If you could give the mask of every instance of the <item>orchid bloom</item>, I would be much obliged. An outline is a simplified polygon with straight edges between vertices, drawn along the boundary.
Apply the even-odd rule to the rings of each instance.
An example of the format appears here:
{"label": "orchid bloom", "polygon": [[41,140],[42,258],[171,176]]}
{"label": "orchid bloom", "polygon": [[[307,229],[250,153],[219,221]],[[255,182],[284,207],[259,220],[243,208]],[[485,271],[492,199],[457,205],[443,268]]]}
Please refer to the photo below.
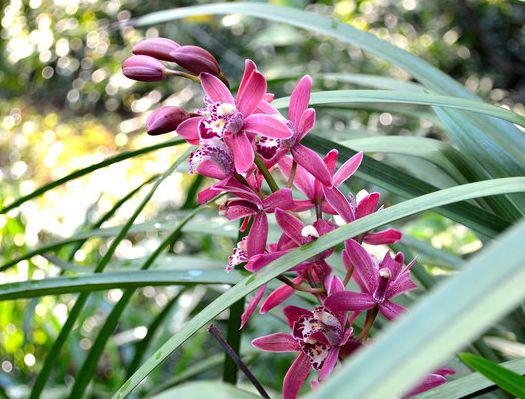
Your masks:
{"label": "orchid bloom", "polygon": [[353,240],[347,240],[345,244],[345,249],[343,253],[343,261],[347,270],[353,265],[354,269],[353,277],[360,288],[362,292],[341,291],[336,293],[326,300],[325,304],[338,311],[350,310],[357,313],[376,308],[389,320],[393,320],[405,310],[401,305],[394,303],[391,299],[405,292],[415,289],[416,285],[410,278],[410,269],[415,260],[403,268],[404,258],[400,252],[393,259],[388,252],[379,264],[360,244]]}
{"label": "orchid bloom", "polygon": [[406,394],[402,396],[402,399],[408,399],[419,394],[427,391],[447,382],[445,375],[451,375],[455,374],[455,370],[448,368],[441,368],[429,374],[421,381],[420,381],[416,387]]}
{"label": "orchid bloom", "polygon": [[268,233],[268,222],[267,213],[272,213],[277,208],[289,209],[293,206],[292,193],[290,189],[282,189],[262,199],[253,191],[249,187],[241,185],[235,178],[230,178],[215,187],[236,195],[219,208],[223,215],[230,220],[244,219],[242,231],[246,227],[250,217],[254,219],[248,235],[246,246],[246,251],[248,258],[265,252]]}
{"label": "orchid bloom", "polygon": [[[328,377],[336,366],[340,350],[348,341],[353,333],[352,327],[346,329],[346,312],[336,311],[326,304],[317,307],[312,311],[294,306],[287,306],[283,311],[292,330],[291,334],[283,333],[275,333],[252,340],[252,345],[262,350],[274,352],[296,352],[300,354],[293,363],[284,378],[283,387],[283,399],[295,399],[300,389],[311,369],[319,372],[319,380],[323,381]],[[336,277],[331,283],[329,289],[331,296],[344,290],[343,283]]]}
{"label": "orchid bloom", "polygon": [[229,89],[219,78],[207,73],[201,73],[199,77],[206,95],[205,99],[206,107],[200,115],[188,119],[179,125],[177,133],[184,138],[191,144],[213,145],[218,141],[223,141],[232,152],[235,168],[238,173],[244,173],[253,168],[254,158],[253,139],[257,135],[275,139],[286,139],[292,136],[293,132],[284,122],[275,116],[264,113],[254,113],[266,96],[266,80],[252,61],[247,60],[244,75],[235,99]]}
{"label": "orchid bloom", "polygon": [[[297,165],[293,183],[295,187],[305,194],[308,200],[296,201],[296,210],[299,211],[310,209],[314,206],[318,205],[322,206],[323,211],[332,214],[338,213],[328,203],[324,201],[325,197],[324,190],[324,184],[305,169],[301,165]],[[363,153],[359,152],[346,161],[340,168],[336,170],[336,164],[338,156],[338,151],[333,149],[322,159],[329,172],[330,176],[330,187],[336,189],[351,177],[359,167],[362,161]],[[279,169],[288,180],[291,174],[293,159],[289,157],[284,157],[279,160]]]}

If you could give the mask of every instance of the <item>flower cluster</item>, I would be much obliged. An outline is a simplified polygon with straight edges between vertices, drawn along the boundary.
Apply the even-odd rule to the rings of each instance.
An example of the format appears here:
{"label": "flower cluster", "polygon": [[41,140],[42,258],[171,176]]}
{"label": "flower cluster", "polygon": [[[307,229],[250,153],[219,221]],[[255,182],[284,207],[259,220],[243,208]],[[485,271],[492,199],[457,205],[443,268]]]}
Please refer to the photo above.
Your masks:
{"label": "flower cluster", "polygon": [[[147,122],[148,133],[154,135],[175,131],[190,144],[198,146],[189,159],[190,171],[217,180],[212,186],[199,193],[199,203],[207,202],[223,192],[228,194],[227,200],[220,205],[219,210],[228,220],[241,220],[240,231],[246,235],[238,242],[229,259],[227,271],[239,266],[254,273],[285,254],[337,228],[338,223],[350,223],[381,209],[379,193],[362,191],[355,196],[343,194],[344,184],[356,171],[362,162],[363,154],[359,152],[337,168],[338,152],[334,149],[322,157],[300,142],[314,128],[316,113],[309,105],[312,80],[308,75],[301,79],[291,94],[287,118],[272,105],[273,95],[267,92],[266,80],[252,60],[246,60],[243,78],[234,97],[217,61],[209,52],[197,46],[182,46],[168,39],[146,39],[133,48],[134,55],[123,63],[123,72],[130,78],[143,81],[155,81],[171,76],[178,76],[200,82],[204,93],[203,107],[191,113],[179,107],[162,107],[152,113]],[[263,285],[248,304],[242,318],[241,329],[260,305],[260,313],[265,313],[286,301],[298,291],[308,293],[319,304],[310,310],[288,305],[283,310],[290,329],[290,333],[277,333],[255,339],[253,345],[263,350],[275,352],[297,352],[298,356],[284,378],[283,395],[285,399],[294,399],[312,369],[319,375],[312,383],[313,388],[327,378],[338,363],[366,344],[371,328],[379,313],[391,321],[404,312],[404,308],[392,299],[417,287],[409,276],[414,260],[405,265],[404,254],[387,252],[381,260],[369,253],[367,246],[390,244],[400,241],[401,231],[390,229],[366,232],[346,241],[341,256],[346,272],[340,279],[327,260],[335,253],[335,248],[327,250],[294,267],[287,274],[277,277],[283,284],[263,298],[269,287]],[[412,392],[405,394],[407,398],[445,382],[445,375],[454,372],[448,369],[440,369],[429,375]],[[281,231],[278,242],[268,243],[269,213],[273,215]],[[364,311],[364,323],[358,330],[355,320]],[[162,61],[172,62],[184,70],[169,69]],[[277,181],[287,182],[280,188]],[[349,284],[353,279],[356,289]]]}

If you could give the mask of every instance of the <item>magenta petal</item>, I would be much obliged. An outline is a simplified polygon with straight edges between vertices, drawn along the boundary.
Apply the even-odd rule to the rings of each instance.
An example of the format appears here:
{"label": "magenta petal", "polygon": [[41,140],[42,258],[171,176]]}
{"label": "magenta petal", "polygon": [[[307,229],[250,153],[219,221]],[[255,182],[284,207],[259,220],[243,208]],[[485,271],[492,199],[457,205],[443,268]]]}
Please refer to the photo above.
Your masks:
{"label": "magenta petal", "polygon": [[349,202],[346,198],[336,186],[331,187],[323,186],[323,190],[324,196],[329,204],[343,219],[347,224],[355,220],[354,212]]}
{"label": "magenta petal", "polygon": [[201,84],[205,92],[210,99],[215,102],[224,103],[235,104],[235,101],[230,91],[222,81],[216,77],[208,73],[202,73],[198,76],[201,80]]}
{"label": "magenta petal", "polygon": [[300,317],[304,315],[309,316],[313,315],[312,314],[309,310],[295,306],[291,305],[284,308],[283,311],[284,314],[290,327],[293,327],[293,325]]}
{"label": "magenta petal", "polygon": [[[269,295],[261,306],[260,311],[261,315],[265,313],[284,302],[284,301],[294,294],[294,289],[286,284],[281,286],[276,289]],[[294,279],[294,283],[300,283],[301,280],[295,281]]]}
{"label": "magenta petal", "polygon": [[284,378],[283,385],[283,399],[296,399],[298,394],[301,387],[308,375],[310,371],[311,366],[307,356],[302,352],[293,363]]}
{"label": "magenta petal", "polygon": [[275,211],[276,220],[283,232],[285,234],[292,240],[299,245],[302,245],[305,241],[301,234],[302,230],[305,226],[302,221],[286,212],[278,208]]}
{"label": "magenta petal", "polygon": [[255,70],[250,75],[244,87],[238,93],[236,101],[238,110],[246,117],[251,114],[252,114],[262,100],[266,92],[267,84],[266,86],[266,81],[262,74]]}
{"label": "magenta petal", "polygon": [[388,300],[384,302],[379,306],[381,312],[387,319],[392,320],[396,319],[397,317],[406,311],[406,309],[402,306],[395,303],[391,301]]}
{"label": "magenta petal", "polygon": [[328,295],[330,295],[334,293],[343,291],[346,289],[345,288],[342,281],[341,280],[338,276],[333,275],[329,277],[325,283],[325,285],[327,288]]}
{"label": "magenta petal", "polygon": [[324,157],[323,160],[329,171],[332,176],[335,172],[335,168],[337,164],[338,152],[339,151],[335,149],[331,149]]}
{"label": "magenta petal", "polygon": [[423,379],[415,388],[401,398],[406,399],[411,398],[421,393],[425,392],[442,384],[446,383],[446,379],[442,375],[436,374],[430,374]]}
{"label": "magenta petal", "polygon": [[330,375],[337,364],[338,357],[339,353],[339,347],[334,347],[332,348],[331,348],[327,356],[324,361],[323,367],[321,368],[319,376],[319,380],[322,381],[324,380]]}
{"label": "magenta petal", "polygon": [[362,152],[358,152],[341,166],[337,171],[334,176],[333,181],[333,186],[338,186],[341,184],[354,174],[362,162],[363,154]]}
{"label": "magenta petal", "polygon": [[357,208],[357,217],[360,218],[370,214],[376,211],[380,196],[378,192],[374,192],[369,194],[358,203]]}
{"label": "magenta petal", "polygon": [[391,228],[389,228],[378,232],[366,233],[363,240],[365,243],[373,245],[392,244],[398,242],[402,237],[402,233],[398,230]]}
{"label": "magenta petal", "polygon": [[306,135],[315,125],[316,115],[315,110],[310,108],[305,111],[302,116],[299,124],[296,128],[297,132],[299,133],[297,137],[297,142],[301,141]]}
{"label": "magenta petal", "polygon": [[370,293],[374,292],[377,287],[378,267],[376,263],[366,250],[358,243],[352,239],[345,242],[345,247],[349,261],[354,265],[355,271],[359,276],[362,282]]}
{"label": "magenta petal", "polygon": [[258,271],[283,255],[289,251],[278,251],[276,252],[268,253],[256,255],[250,258],[248,262],[245,266],[245,269],[254,273]]}
{"label": "magenta petal", "polygon": [[296,128],[299,126],[301,118],[305,110],[307,109],[310,98],[311,85],[312,81],[311,76],[305,75],[299,82],[293,91],[290,98],[289,109],[288,114],[288,118]]}
{"label": "magenta petal", "polygon": [[405,292],[413,290],[417,288],[416,284],[410,279],[409,275],[403,274],[392,283],[390,283],[386,292],[386,297],[391,298],[399,295]]}
{"label": "magenta petal", "polygon": [[238,96],[243,92],[245,88],[249,78],[253,72],[257,69],[256,64],[251,60],[246,58],[245,63],[245,68],[244,72],[243,77],[239,86],[238,93],[237,91],[237,96]]}
{"label": "magenta petal", "polygon": [[231,150],[233,154],[235,167],[238,173],[244,173],[248,171],[253,165],[254,161],[254,152],[251,141],[245,134],[241,133],[237,133],[229,137],[225,137],[225,142]]}
{"label": "magenta petal", "polygon": [[243,129],[247,132],[258,134],[266,137],[278,139],[286,139],[291,137],[293,133],[285,123],[274,116],[265,114],[252,114],[244,119]]}
{"label": "magenta petal", "polygon": [[279,190],[275,192],[266,197],[263,201],[263,207],[266,212],[274,212],[275,208],[279,208],[283,210],[288,210],[293,208],[294,204],[292,193],[291,189],[285,188]]}
{"label": "magenta petal", "polygon": [[261,254],[265,252],[266,245],[268,233],[268,220],[265,214],[258,214],[254,216],[254,219],[248,235],[247,246],[247,253],[249,258],[255,255]]}
{"label": "magenta petal", "polygon": [[247,322],[255,311],[258,304],[264,294],[266,287],[266,285],[262,285],[258,290],[254,296],[249,302],[244,312],[241,316],[241,324],[239,328],[240,329],[242,329]]}
{"label": "magenta petal", "polygon": [[266,114],[279,116],[280,114],[278,110],[272,105],[268,102],[263,100],[258,105],[258,106],[254,112],[258,114]]}
{"label": "magenta petal", "polygon": [[361,311],[370,309],[376,306],[376,302],[370,294],[366,293],[361,293],[346,291],[337,292],[327,297],[324,303],[330,310],[337,311],[345,311],[349,310],[356,311]]}
{"label": "magenta petal", "polygon": [[318,154],[314,151],[300,144],[296,144],[292,149],[292,155],[295,161],[325,185],[330,186],[331,184],[331,176],[328,169],[323,161]]}
{"label": "magenta petal", "polygon": [[198,126],[200,122],[203,118],[199,116],[200,117],[193,117],[185,120],[178,126],[176,130],[177,134],[185,139],[189,144],[194,145],[199,145],[199,139]]}
{"label": "magenta petal", "polygon": [[297,352],[301,350],[299,345],[297,341],[289,334],[285,333],[275,333],[269,335],[257,338],[252,341],[252,345],[257,348],[265,351],[276,352]]}

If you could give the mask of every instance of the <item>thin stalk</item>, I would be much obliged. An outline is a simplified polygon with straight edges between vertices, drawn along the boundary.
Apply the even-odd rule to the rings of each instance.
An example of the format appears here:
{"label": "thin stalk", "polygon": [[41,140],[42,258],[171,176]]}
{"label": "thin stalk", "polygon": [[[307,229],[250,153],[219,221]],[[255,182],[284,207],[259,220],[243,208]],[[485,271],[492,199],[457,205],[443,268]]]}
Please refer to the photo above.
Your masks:
{"label": "thin stalk", "polygon": [[279,190],[279,188],[274,179],[264,164],[264,163],[260,157],[256,154],[255,155],[255,163],[259,170],[261,172],[269,187],[272,192],[275,192]]}
{"label": "thin stalk", "polygon": [[258,391],[262,397],[270,399],[270,397],[264,388],[242,360],[226,341],[215,325],[211,324],[208,329],[208,330],[214,337],[222,347],[227,354],[236,364],[243,372],[250,381]]}
{"label": "thin stalk", "polygon": [[363,328],[361,332],[356,339],[358,341],[362,341],[366,338],[367,338],[370,330],[377,316],[379,308],[376,305],[376,307],[367,311],[365,322],[363,326]]}
{"label": "thin stalk", "polygon": [[343,282],[343,285],[346,286],[349,282],[353,274],[354,270],[355,269],[353,264],[351,264],[346,274],[345,275]]}
{"label": "thin stalk", "polygon": [[171,76],[175,76],[185,78],[193,81],[200,84],[200,79],[196,76],[180,71],[179,71],[167,69],[165,71],[166,75]]}
{"label": "thin stalk", "polygon": [[316,295],[324,293],[324,289],[322,288],[315,288],[305,287],[304,285],[298,284],[295,283],[286,277],[281,275],[276,278],[289,286],[294,289],[298,291],[310,293],[314,295]]}
{"label": "thin stalk", "polygon": [[297,167],[297,162],[294,160],[292,164],[289,178],[286,186],[289,188],[291,188],[293,184],[295,178]]}

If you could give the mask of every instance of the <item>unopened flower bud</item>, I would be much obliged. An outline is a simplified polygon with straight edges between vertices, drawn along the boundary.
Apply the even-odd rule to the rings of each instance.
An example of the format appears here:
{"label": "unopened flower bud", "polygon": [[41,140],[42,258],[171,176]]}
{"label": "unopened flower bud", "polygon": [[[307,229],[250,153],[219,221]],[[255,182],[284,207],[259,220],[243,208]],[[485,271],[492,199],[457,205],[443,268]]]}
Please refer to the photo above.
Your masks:
{"label": "unopened flower bud", "polygon": [[163,63],[155,58],[144,55],[134,55],[125,60],[122,66],[122,70],[125,76],[133,80],[149,82],[156,81],[160,81],[164,79],[166,69]]}
{"label": "unopened flower bud", "polygon": [[138,55],[144,55],[156,58],[157,59],[167,61],[174,61],[174,60],[170,53],[180,47],[180,45],[174,41],[170,39],[164,38],[150,38],[142,41],[135,45],[132,50],[133,54]]}
{"label": "unopened flower bud", "polygon": [[217,76],[221,74],[220,66],[214,56],[206,50],[200,47],[191,45],[181,46],[169,54],[175,62],[179,65],[195,75],[205,72]]}
{"label": "unopened flower bud", "polygon": [[190,114],[182,108],[175,106],[163,106],[151,113],[146,122],[147,130],[148,134],[153,135],[159,135],[165,133],[171,132],[176,130],[180,123],[189,118]]}

